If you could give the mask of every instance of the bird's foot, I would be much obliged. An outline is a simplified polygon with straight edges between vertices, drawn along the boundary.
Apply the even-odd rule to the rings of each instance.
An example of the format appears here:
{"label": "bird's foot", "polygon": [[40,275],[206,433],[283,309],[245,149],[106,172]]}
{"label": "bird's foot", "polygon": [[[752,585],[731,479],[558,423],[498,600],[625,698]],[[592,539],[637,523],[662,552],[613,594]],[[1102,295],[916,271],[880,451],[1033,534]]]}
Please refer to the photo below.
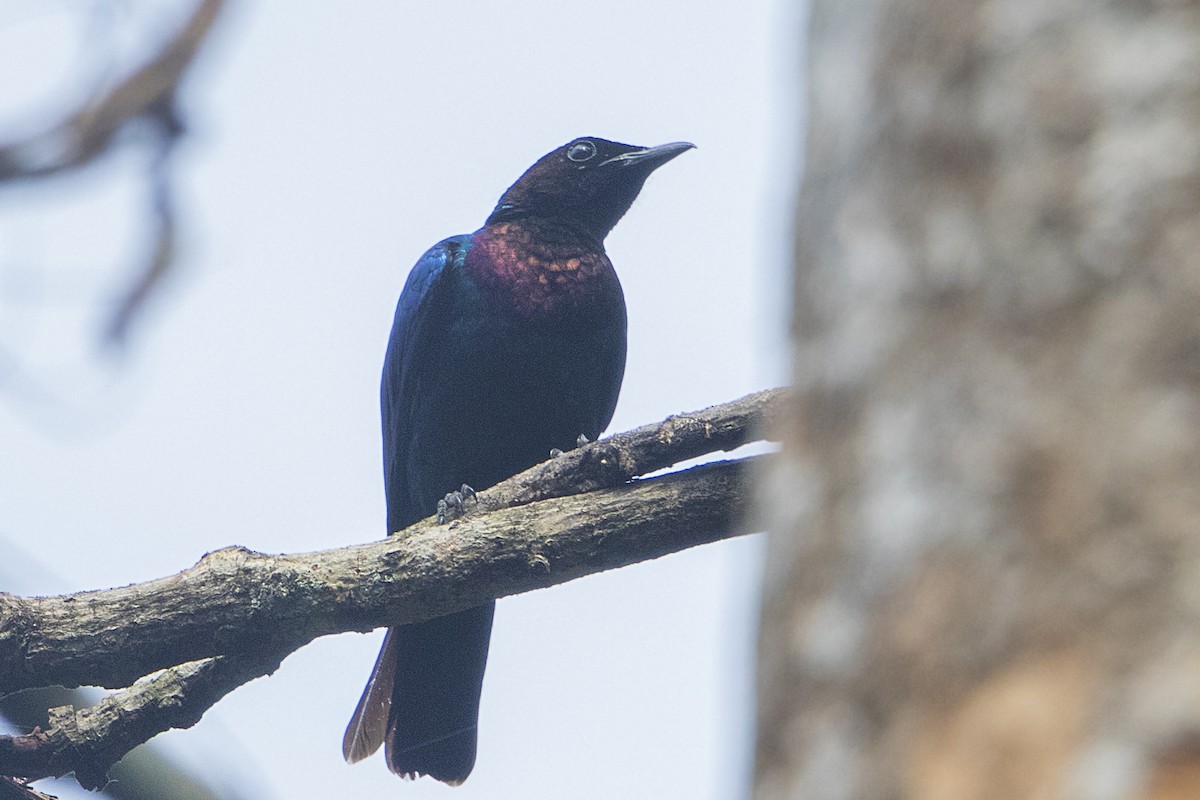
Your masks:
{"label": "bird's foot", "polygon": [[[575,448],[583,447],[591,442],[586,435],[581,433],[578,436],[575,443]],[[550,458],[556,458],[562,456],[565,452],[559,448],[554,448],[549,451]]]}
{"label": "bird's foot", "polygon": [[437,523],[440,525],[464,515],[466,501],[471,500],[478,504],[478,498],[474,489],[467,484],[463,484],[460,489],[449,493],[437,503]]}

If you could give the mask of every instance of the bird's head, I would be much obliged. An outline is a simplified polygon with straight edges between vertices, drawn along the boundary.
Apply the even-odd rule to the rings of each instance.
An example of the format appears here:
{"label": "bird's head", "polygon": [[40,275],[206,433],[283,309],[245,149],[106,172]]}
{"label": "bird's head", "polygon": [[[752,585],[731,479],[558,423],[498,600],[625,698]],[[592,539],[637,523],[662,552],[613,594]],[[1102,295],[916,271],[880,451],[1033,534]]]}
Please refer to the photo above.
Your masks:
{"label": "bird's head", "polygon": [[595,137],[580,137],[545,155],[532,166],[506,191],[489,217],[488,223],[532,217],[556,219],[584,229],[601,241],[630,207],[650,173],[660,166],[694,146],[687,142],[675,142],[652,147],[642,147],[614,142]]}

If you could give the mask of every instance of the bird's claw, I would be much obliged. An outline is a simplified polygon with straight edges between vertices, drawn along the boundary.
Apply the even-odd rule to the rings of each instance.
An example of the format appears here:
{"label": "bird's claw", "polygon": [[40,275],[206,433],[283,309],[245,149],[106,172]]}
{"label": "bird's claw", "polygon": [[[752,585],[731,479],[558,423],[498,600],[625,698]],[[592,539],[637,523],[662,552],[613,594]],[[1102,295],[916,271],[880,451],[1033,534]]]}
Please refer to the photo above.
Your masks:
{"label": "bird's claw", "polygon": [[471,500],[478,504],[478,497],[474,489],[467,484],[463,484],[460,489],[446,494],[444,498],[439,500],[437,504],[437,523],[440,525],[465,514],[465,504],[467,500]]}
{"label": "bird's claw", "polygon": [[[581,433],[578,436],[575,442],[575,448],[582,447],[592,442],[586,435]],[[559,448],[552,448],[549,452],[550,458],[556,458],[562,456],[565,452]]]}

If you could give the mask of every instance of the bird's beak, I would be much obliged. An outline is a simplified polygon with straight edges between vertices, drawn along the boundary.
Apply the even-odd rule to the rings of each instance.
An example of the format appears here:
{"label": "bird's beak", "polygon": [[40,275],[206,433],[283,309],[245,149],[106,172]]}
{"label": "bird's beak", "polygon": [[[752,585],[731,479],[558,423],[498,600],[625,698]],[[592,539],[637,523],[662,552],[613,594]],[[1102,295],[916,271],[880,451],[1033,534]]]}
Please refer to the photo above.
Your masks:
{"label": "bird's beak", "polygon": [[628,152],[603,161],[597,166],[604,166],[609,165],[623,167],[637,165],[648,172],[656,169],[677,156],[696,146],[689,142],[674,142],[670,143]]}

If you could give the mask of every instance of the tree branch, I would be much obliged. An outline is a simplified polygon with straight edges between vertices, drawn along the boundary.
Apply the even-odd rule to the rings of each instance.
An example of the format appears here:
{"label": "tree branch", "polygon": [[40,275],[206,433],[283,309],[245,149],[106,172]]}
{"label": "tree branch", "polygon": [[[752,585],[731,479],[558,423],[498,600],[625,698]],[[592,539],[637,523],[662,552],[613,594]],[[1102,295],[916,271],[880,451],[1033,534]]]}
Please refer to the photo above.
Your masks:
{"label": "tree branch", "polygon": [[730,451],[763,436],[765,431],[773,429],[775,419],[783,408],[788,390],[776,388],[754,393],[733,401],[694,412],[674,415],[659,423],[653,423],[603,439],[542,463],[494,487],[479,496],[479,506],[489,511],[559,497],[619,486],[634,478],[667,468],[686,460],[718,451]]}
{"label": "tree branch", "polygon": [[48,795],[35,790],[20,779],[0,776],[0,800],[58,800],[54,796]]}
{"label": "tree branch", "polygon": [[745,502],[738,482],[743,462],[723,462],[595,493],[555,499],[466,518],[446,526],[423,520],[399,535],[369,544],[307,554],[270,556],[233,546],[208,554],[195,566],[176,575],[127,587],[46,598],[0,597],[0,691],[7,692],[46,684],[123,686],[154,670],[215,655],[240,655],[296,649],[317,636],[414,622],[459,611],[499,597],[557,584],[583,575],[655,557],[727,536]]}
{"label": "tree branch", "polygon": [[232,688],[275,669],[284,656],[320,635],[430,619],[503,596],[548,586],[737,534],[749,504],[747,470],[759,459],[719,462],[627,484],[627,478],[706,452],[738,447],[782,404],[782,391],[774,390],[615,436],[538,466],[480,495],[480,509],[444,527],[427,519],[381,542],[309,554],[270,556],[232,547],[208,554],[195,566],[174,576],[128,587],[47,598],[0,597],[0,692],[56,683],[122,686],[156,669],[182,664],[114,695],[86,711],[59,710],[48,731],[0,740],[0,773],[42,778],[74,770],[84,786],[102,786],[105,771],[129,749],[170,727],[187,727]]}
{"label": "tree branch", "polygon": [[172,667],[108,697],[92,707],[77,711],[71,705],[50,709],[50,729],[16,737],[0,737],[0,771],[30,780],[59,776],[73,771],[78,782],[86,789],[101,789],[107,781],[107,771],[129,751],[157,734],[173,728],[188,728],[198,722],[204,712],[235,688],[278,668],[284,655],[275,654],[264,657],[238,658],[218,657]]}

